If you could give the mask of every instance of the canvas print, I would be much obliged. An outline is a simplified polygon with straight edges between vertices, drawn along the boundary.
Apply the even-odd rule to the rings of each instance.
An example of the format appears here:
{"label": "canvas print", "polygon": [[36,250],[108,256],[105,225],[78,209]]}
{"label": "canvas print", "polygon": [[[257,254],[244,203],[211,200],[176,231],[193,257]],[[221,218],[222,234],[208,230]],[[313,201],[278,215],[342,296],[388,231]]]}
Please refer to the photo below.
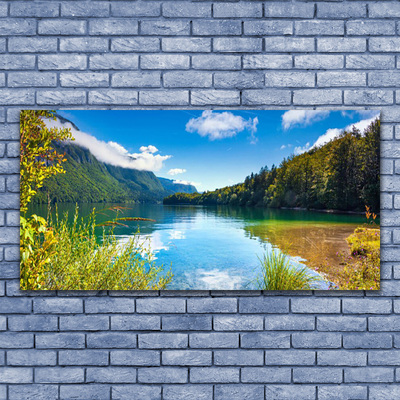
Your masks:
{"label": "canvas print", "polygon": [[21,288],[27,290],[378,290],[380,283],[380,116],[376,110],[331,111],[327,110],[63,110],[23,110],[20,119],[21,145],[20,170],[21,194]]}

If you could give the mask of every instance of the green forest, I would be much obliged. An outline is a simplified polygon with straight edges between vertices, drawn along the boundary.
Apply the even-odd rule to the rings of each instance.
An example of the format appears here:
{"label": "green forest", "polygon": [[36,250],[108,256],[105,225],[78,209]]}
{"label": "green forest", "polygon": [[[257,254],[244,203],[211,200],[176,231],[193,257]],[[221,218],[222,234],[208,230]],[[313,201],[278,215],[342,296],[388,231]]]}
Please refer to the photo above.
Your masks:
{"label": "green forest", "polygon": [[[348,132],[344,131],[339,137],[318,148],[314,148],[300,155],[293,155],[283,160],[279,166],[264,167],[257,173],[253,173],[245,178],[244,182],[212,191],[201,193],[177,193],[164,198],[164,204],[227,205],[277,207],[299,207],[309,209],[350,211],[364,211],[367,205],[374,213],[379,213],[380,201],[380,120],[377,119],[362,132],[354,128]],[[267,153],[264,159],[268,159]]]}

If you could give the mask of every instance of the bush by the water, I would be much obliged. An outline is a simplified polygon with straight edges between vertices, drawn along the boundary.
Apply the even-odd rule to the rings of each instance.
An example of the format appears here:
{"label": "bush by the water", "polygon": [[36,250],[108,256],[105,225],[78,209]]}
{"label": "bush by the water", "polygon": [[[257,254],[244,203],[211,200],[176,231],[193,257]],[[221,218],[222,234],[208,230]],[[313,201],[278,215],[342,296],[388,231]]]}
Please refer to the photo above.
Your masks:
{"label": "bush by the water", "polygon": [[317,276],[311,275],[307,267],[295,266],[291,264],[290,259],[287,255],[273,248],[269,253],[264,254],[264,258],[260,259],[261,265],[261,273],[256,282],[257,287],[262,290],[305,290],[316,289],[321,279]]}

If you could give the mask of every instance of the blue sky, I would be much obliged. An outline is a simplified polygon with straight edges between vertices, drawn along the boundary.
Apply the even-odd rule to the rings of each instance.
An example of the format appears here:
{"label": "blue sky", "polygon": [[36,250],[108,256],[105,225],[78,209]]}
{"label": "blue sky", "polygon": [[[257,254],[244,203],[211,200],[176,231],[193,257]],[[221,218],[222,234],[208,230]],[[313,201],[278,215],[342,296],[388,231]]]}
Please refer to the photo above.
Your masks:
{"label": "blue sky", "polygon": [[289,111],[253,110],[245,111],[149,110],[67,110],[58,113],[74,123],[81,132],[73,132],[77,144],[87,148],[100,160],[111,164],[132,168],[151,170],[158,176],[173,179],[177,181],[194,183],[199,191],[210,190],[241,182],[252,172],[258,172],[262,166],[279,165],[283,158],[306,151],[311,148],[325,143],[338,135],[345,128],[353,124],[363,129],[379,111],[331,111],[293,110]]}

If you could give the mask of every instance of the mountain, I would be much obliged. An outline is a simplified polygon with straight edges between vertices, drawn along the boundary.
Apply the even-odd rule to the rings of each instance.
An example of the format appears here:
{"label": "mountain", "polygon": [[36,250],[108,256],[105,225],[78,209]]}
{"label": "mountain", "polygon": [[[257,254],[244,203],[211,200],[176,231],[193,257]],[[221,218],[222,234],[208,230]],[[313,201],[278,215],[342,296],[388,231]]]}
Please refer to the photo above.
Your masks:
{"label": "mountain", "polygon": [[[172,180],[157,177],[153,172],[130,169],[110,165],[96,159],[89,150],[69,142],[61,142],[53,145],[57,151],[65,154],[66,160],[63,164],[65,174],[58,174],[46,180],[44,185],[35,196],[34,201],[38,203],[47,203],[49,198],[53,202],[134,202],[155,203],[162,202],[163,198],[178,192],[191,193],[198,192],[193,185],[174,184]],[[64,118],[57,117],[64,123],[69,121]]]}

